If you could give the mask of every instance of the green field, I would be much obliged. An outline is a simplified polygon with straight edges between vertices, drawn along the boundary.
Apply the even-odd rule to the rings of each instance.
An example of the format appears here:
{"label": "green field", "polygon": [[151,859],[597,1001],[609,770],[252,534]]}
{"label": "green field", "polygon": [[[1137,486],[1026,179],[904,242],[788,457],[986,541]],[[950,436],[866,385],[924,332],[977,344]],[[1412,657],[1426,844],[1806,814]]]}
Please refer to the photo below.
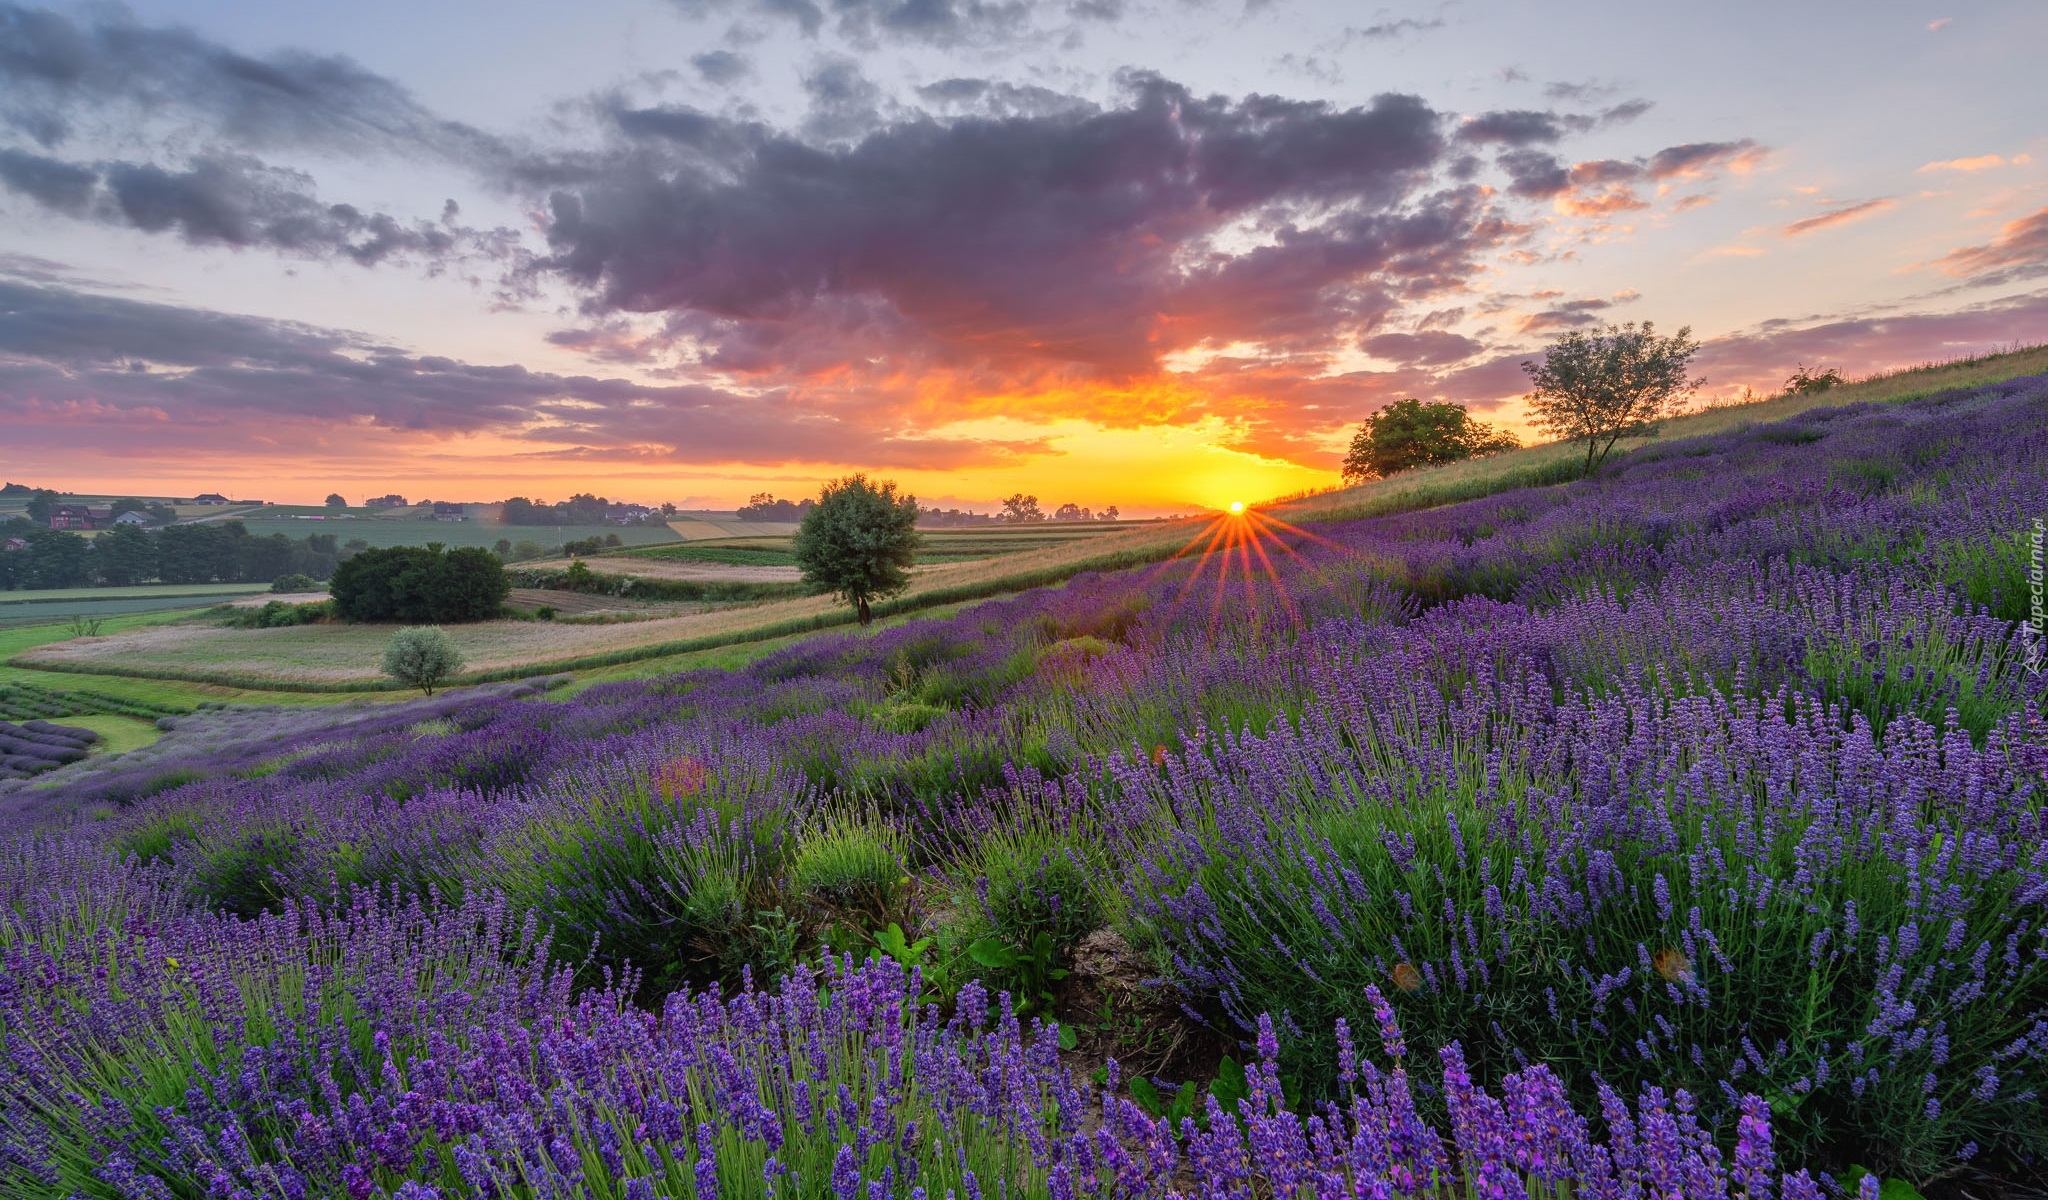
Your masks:
{"label": "green field", "polygon": [[251,535],[264,536],[281,533],[295,540],[314,534],[334,534],[341,545],[359,538],[375,548],[438,542],[448,547],[491,547],[501,538],[516,543],[528,539],[547,549],[571,541],[616,534],[627,546],[679,542],[678,536],[665,526],[576,526],[510,526],[476,521],[452,522],[371,518],[343,521],[324,521],[264,518],[242,520]]}
{"label": "green field", "polygon": [[232,585],[230,590],[197,594],[150,594],[149,589],[62,589],[76,598],[51,599],[51,593],[21,592],[0,600],[0,628],[41,625],[53,622],[67,622],[74,617],[106,619],[122,616],[192,610],[208,607],[237,597],[265,593],[269,585]]}

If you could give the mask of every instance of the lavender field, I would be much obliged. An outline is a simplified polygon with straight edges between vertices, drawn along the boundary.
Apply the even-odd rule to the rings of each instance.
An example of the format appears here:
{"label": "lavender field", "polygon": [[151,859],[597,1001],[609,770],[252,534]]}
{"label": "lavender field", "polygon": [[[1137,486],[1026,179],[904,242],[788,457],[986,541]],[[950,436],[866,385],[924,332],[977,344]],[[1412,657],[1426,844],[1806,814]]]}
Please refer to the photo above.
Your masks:
{"label": "lavender field", "polygon": [[[535,686],[437,696],[333,725],[302,719],[102,768],[20,810],[0,852],[0,1194],[10,1197],[603,1197],[1394,1196],[1783,1197],[1987,1194],[2048,1178],[2048,807],[2048,683],[2030,627],[2037,521],[2048,514],[2048,375],[1890,405],[1859,404],[1634,452],[1587,480],[1405,515],[1295,528],[1247,515],[1163,567],[1093,577],[873,634],[817,635],[738,670],[599,685],[562,700]],[[1176,1025],[1177,1056],[1115,1029],[1065,973],[1084,941],[1137,962],[1149,1026]]]}

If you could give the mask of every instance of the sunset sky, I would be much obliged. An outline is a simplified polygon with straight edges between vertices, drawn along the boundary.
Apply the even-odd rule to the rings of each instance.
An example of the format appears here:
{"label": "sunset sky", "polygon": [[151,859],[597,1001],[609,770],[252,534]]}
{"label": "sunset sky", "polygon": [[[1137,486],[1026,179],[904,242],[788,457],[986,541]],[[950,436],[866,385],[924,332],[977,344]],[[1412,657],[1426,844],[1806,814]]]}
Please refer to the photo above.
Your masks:
{"label": "sunset sky", "polygon": [[1009,493],[1156,514],[1329,486],[1351,427],[1390,399],[1454,399],[1521,432],[1521,361],[1561,330],[1609,319],[1694,327],[1709,394],[1774,389],[1798,363],[1858,373],[2048,339],[2048,9],[2037,0],[1960,3],[1313,3],[1302,0],[354,0],[347,4],[168,0],[128,6],[0,7],[0,477],[72,491],[244,495],[313,503],[330,491],[471,500],[589,491],[644,502],[727,509],[760,491],[796,498],[853,469],[895,478],[927,503],[989,508]]}

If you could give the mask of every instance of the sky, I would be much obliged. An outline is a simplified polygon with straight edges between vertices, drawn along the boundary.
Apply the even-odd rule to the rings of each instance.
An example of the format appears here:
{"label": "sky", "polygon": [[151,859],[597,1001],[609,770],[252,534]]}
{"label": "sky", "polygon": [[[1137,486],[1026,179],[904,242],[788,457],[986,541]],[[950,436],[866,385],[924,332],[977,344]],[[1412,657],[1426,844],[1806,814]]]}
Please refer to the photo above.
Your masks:
{"label": "sky", "polygon": [[1860,374],[2048,339],[2048,5],[2009,2],[1431,3],[1389,6],[1292,0],[358,0],[346,5],[204,0],[38,7],[0,1],[0,477],[82,493],[231,494],[314,504],[331,491],[477,501],[580,493],[719,510],[764,492],[797,499],[854,470],[897,481],[928,505],[989,510],[1014,491],[1142,516],[1327,488],[1358,422],[1394,399],[1452,400],[1526,438],[1521,364],[1562,332],[1626,320],[1694,330],[1705,399],[1774,390],[1799,365]]}

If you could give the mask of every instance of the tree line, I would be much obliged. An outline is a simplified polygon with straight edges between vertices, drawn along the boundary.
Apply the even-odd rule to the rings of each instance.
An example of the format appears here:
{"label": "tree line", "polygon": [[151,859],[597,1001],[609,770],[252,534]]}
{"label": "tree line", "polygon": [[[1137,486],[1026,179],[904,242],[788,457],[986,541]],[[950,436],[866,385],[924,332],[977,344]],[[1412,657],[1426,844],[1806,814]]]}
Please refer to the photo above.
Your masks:
{"label": "tree line", "polygon": [[271,582],[285,575],[302,575],[318,581],[329,578],[344,555],[334,534],[315,534],[297,541],[282,534],[255,537],[239,520],[175,525],[152,530],[136,526],[115,526],[90,539],[74,532],[48,529],[21,518],[0,522],[0,547],[20,543],[20,549],[0,551],[0,590],[41,589],[99,585],[126,586],[154,581],[169,584]]}
{"label": "tree line", "polygon": [[[1521,363],[1534,388],[1526,400],[1532,425],[1559,441],[1585,443],[1584,474],[1592,474],[1623,438],[1655,435],[1658,421],[1677,412],[1680,402],[1706,381],[1688,377],[1689,363],[1700,347],[1688,327],[1662,337],[1648,321],[1568,332],[1552,342],[1542,360]],[[1385,477],[1411,469],[1465,460],[1519,447],[1519,438],[1472,418],[1464,405],[1407,398],[1388,405],[1368,417],[1355,432],[1341,469],[1347,483]],[[1803,365],[1787,383],[1787,391],[1823,392],[1844,382],[1838,371],[1809,371]]]}

